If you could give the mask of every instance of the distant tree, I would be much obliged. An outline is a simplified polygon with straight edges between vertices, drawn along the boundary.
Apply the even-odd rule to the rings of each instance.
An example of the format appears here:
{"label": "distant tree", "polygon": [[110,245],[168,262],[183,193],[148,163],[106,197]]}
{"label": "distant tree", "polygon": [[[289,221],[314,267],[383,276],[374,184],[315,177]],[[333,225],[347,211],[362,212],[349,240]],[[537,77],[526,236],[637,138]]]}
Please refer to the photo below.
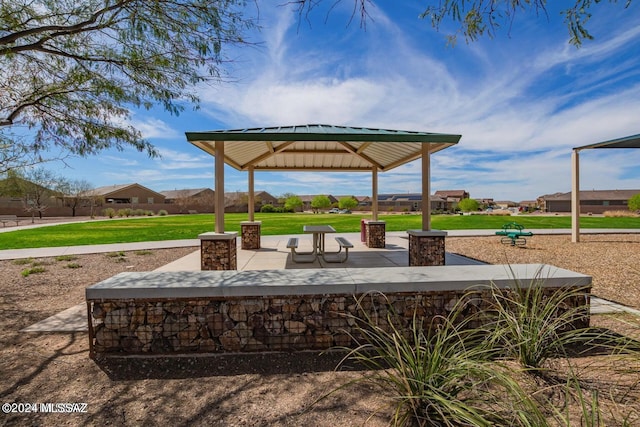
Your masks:
{"label": "distant tree", "polygon": [[284,206],[285,203],[288,198],[296,196],[295,194],[289,192],[283,194],[278,197],[277,196],[277,200],[278,204]]}
{"label": "distant tree", "polygon": [[0,181],[0,196],[9,197],[22,197],[22,182],[23,178],[16,169],[8,170],[5,174],[5,178]]}
{"label": "distant tree", "polygon": [[344,197],[339,200],[339,208],[342,209],[351,209],[355,208],[358,204],[358,202],[355,198],[351,197]]}
{"label": "distant tree", "polygon": [[628,208],[633,211],[640,211],[640,194],[636,194],[629,199],[628,204]]}
{"label": "distant tree", "polygon": [[20,181],[20,189],[23,206],[25,211],[32,214],[32,221],[36,214],[41,218],[43,213],[48,209],[53,198],[63,193],[56,191],[64,180],[51,171],[43,168],[35,168],[25,172]]}
{"label": "distant tree", "polygon": [[328,208],[331,204],[331,202],[328,196],[324,195],[318,195],[313,198],[311,202],[311,206],[314,212],[314,213],[320,210],[320,209],[324,209]]}
{"label": "distant tree", "polygon": [[179,212],[182,213],[186,211],[187,211],[187,207],[192,203],[192,198],[190,197],[190,193],[189,191],[185,189],[186,190],[179,190],[176,195],[174,202],[178,207],[179,205]]}
{"label": "distant tree", "polygon": [[298,209],[300,209],[303,205],[303,203],[300,197],[295,195],[290,195],[292,196],[287,197],[285,201],[284,206],[285,210],[294,212]]}
{"label": "distant tree", "polygon": [[474,199],[468,198],[466,198],[459,201],[457,207],[462,211],[466,212],[470,212],[477,211],[479,207],[479,203]]}
{"label": "distant tree", "polygon": [[73,218],[75,217],[77,208],[82,206],[89,205],[91,209],[90,215],[93,217],[93,211],[95,199],[92,193],[93,187],[87,180],[73,180],[59,179],[56,189],[61,192],[64,199],[64,204],[71,209]]}
{"label": "distant tree", "polygon": [[[225,0],[213,2],[198,0],[13,0],[0,2],[0,138],[0,161],[17,160],[14,155],[29,155],[36,159],[54,146],[75,154],[90,155],[111,147],[119,148],[133,147],[154,157],[159,153],[128,121],[131,107],[149,108],[158,104],[171,114],[179,114],[189,102],[195,105],[200,101],[194,86],[200,82],[219,81],[222,77],[223,45],[245,43],[243,32],[253,25],[242,0]],[[33,135],[23,140],[10,133],[13,125],[34,130]],[[4,163],[0,163],[0,171],[6,167]]]}

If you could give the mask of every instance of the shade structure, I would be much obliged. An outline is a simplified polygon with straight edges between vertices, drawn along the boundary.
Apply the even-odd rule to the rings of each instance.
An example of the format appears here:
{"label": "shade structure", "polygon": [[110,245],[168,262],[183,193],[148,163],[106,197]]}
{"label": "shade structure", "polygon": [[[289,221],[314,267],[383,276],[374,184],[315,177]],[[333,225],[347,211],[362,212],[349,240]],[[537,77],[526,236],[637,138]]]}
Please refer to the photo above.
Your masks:
{"label": "shade structure", "polygon": [[640,134],[609,140],[573,148],[572,155],[572,205],[571,209],[572,213],[572,242],[577,243],[580,239],[580,198],[579,171],[580,167],[579,160],[579,151],[589,149],[621,149],[640,148]]}
{"label": "shade structure", "polygon": [[[185,132],[188,141],[213,156],[222,155],[225,163],[240,171],[247,171],[251,174],[255,171],[364,171],[371,172],[375,178],[378,172],[384,172],[420,158],[428,162],[424,157],[458,143],[462,135],[356,127],[338,126],[322,124],[309,124],[305,125],[271,127],[195,132]],[[423,176],[423,199],[428,204],[429,176]],[[221,171],[216,166],[216,182]],[[220,212],[223,206],[216,206],[216,212]],[[374,205],[374,218],[378,211]],[[377,188],[375,181],[372,188]],[[374,200],[378,201],[375,193]]]}
{"label": "shade structure", "polygon": [[433,153],[457,143],[461,139],[459,135],[339,126],[316,124],[308,125],[210,131],[206,132],[186,132],[187,140],[214,156],[214,141],[225,141],[225,163],[239,170],[248,170],[251,166],[256,170],[311,170],[344,171],[370,171],[372,167],[377,167],[379,171],[386,171],[406,163],[417,159],[421,156],[422,144],[429,144],[429,152]]}

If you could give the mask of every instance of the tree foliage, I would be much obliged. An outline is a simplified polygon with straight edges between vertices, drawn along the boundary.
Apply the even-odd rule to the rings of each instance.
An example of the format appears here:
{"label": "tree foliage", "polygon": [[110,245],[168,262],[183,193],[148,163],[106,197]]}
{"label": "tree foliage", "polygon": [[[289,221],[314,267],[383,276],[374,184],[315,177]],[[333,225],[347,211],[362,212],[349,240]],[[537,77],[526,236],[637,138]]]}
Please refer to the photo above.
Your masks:
{"label": "tree foliage", "polygon": [[339,199],[339,208],[342,209],[352,209],[354,208],[358,205],[358,201],[353,197],[349,196],[347,197],[343,197]]}
{"label": "tree foliage", "polygon": [[287,197],[284,204],[284,208],[289,211],[295,211],[303,206],[303,203],[300,197],[295,195],[290,195],[292,196]]}
{"label": "tree foliage", "polygon": [[[459,27],[454,33],[448,35],[450,42],[454,43],[461,34],[467,42],[474,41],[486,35],[492,38],[501,27],[511,28],[514,19],[517,14],[532,10],[537,14],[547,16],[547,0],[441,0],[439,1],[428,1],[428,5],[420,15],[421,18],[430,20],[433,27],[438,31],[446,23],[452,22]],[[561,13],[570,35],[570,43],[579,47],[585,40],[593,39],[587,28],[587,24],[592,16],[592,8],[603,0],[573,0],[573,3],[567,2],[567,6]],[[369,16],[367,9],[372,6],[370,0],[353,0],[353,9],[352,18],[359,14],[361,25],[364,27]],[[293,2],[296,6],[300,16],[308,17],[311,12],[318,7],[322,0],[297,0]],[[633,0],[621,0],[626,9]],[[618,3],[618,0],[609,0],[609,3]]]}
{"label": "tree foliage", "polygon": [[479,202],[474,199],[468,198],[466,198],[461,200],[458,202],[457,207],[461,210],[465,212],[468,212],[477,211],[479,207]]}
{"label": "tree foliage", "polygon": [[[242,32],[253,24],[243,13],[244,0],[224,0],[213,2],[202,0],[173,1],[169,0],[15,0],[0,2],[0,151],[7,151],[4,157],[25,151],[33,154],[44,152],[54,146],[79,155],[95,154],[104,149],[132,147],[155,157],[158,153],[129,122],[131,108],[149,108],[159,104],[171,114],[179,114],[187,103],[197,104],[196,84],[222,78],[223,46],[228,43],[244,43]],[[19,140],[7,130],[18,126],[34,138]]]}
{"label": "tree foliage", "polygon": [[628,208],[633,211],[640,211],[640,194],[636,194],[629,199],[628,204]]}
{"label": "tree foliage", "polygon": [[329,207],[331,205],[331,201],[327,195],[317,195],[312,199],[311,204],[312,209],[313,208],[314,212],[316,212],[321,209],[325,209]]}

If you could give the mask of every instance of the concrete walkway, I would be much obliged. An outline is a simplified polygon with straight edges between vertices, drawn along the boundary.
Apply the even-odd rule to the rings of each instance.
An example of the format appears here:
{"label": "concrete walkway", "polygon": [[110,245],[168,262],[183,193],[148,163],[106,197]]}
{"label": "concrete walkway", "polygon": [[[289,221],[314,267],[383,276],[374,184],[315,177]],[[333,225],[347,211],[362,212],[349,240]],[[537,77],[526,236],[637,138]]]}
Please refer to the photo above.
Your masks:
{"label": "concrete walkway", "polygon": [[[64,255],[75,255],[97,253],[105,253],[123,251],[162,249],[181,247],[200,247],[200,239],[192,239],[146,242],[91,245],[40,248],[0,250],[0,260],[6,260],[28,258],[54,257]],[[494,236],[496,230],[447,230],[448,236],[455,237]],[[640,234],[640,229],[583,229],[580,234]],[[571,235],[571,229],[526,229],[535,235]],[[308,237],[308,235],[295,235],[262,236],[260,241],[265,242],[272,240],[287,239],[291,237]],[[341,233],[340,235],[346,237],[352,241],[360,239],[360,233]],[[407,237],[406,232],[388,232],[387,237]],[[22,227],[11,227],[14,231]]]}

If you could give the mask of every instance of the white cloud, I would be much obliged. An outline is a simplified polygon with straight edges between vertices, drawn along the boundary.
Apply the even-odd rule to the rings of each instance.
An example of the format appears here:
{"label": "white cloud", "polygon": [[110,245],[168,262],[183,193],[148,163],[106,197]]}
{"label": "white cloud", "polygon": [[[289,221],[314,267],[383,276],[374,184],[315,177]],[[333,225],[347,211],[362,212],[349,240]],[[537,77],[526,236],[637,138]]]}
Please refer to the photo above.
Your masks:
{"label": "white cloud", "polygon": [[171,139],[182,138],[182,136],[165,121],[151,117],[144,117],[142,118],[134,116],[131,120],[131,125],[141,132],[143,137],[147,139]]}
{"label": "white cloud", "polygon": [[[459,145],[432,155],[432,190],[465,188],[474,196],[518,200],[570,189],[570,156],[572,147],[639,133],[640,101],[640,67],[637,52],[640,33],[631,10],[626,20],[605,21],[595,14],[591,22],[596,29],[607,28],[595,41],[588,41],[579,50],[567,44],[566,28],[551,27],[543,20],[527,22],[513,40],[503,37],[445,49],[442,34],[434,35],[425,29],[429,23],[401,20],[395,8],[392,17],[385,16],[385,9],[395,6],[377,5],[367,30],[331,26],[332,31],[318,23],[310,30],[303,25],[298,30],[293,14],[285,8],[268,8],[263,12],[265,45],[239,52],[233,83],[197,89],[203,101],[201,113],[228,128],[324,123],[463,134]],[[256,187],[276,195],[291,191],[299,193],[370,194],[370,174],[308,173],[256,173]],[[200,176],[208,186],[212,185],[212,157],[187,150],[161,148],[163,159],[125,169],[135,177],[161,183],[171,179],[186,183]],[[584,153],[582,188],[638,188],[637,179],[620,172],[637,169],[639,152],[627,153]],[[419,161],[379,174],[380,192],[418,192],[421,185]],[[140,119],[135,125],[149,137],[185,139],[172,128],[174,122]],[[227,178],[227,190],[246,190],[246,175],[230,169]],[[348,10],[339,9],[340,17],[348,16]]]}

